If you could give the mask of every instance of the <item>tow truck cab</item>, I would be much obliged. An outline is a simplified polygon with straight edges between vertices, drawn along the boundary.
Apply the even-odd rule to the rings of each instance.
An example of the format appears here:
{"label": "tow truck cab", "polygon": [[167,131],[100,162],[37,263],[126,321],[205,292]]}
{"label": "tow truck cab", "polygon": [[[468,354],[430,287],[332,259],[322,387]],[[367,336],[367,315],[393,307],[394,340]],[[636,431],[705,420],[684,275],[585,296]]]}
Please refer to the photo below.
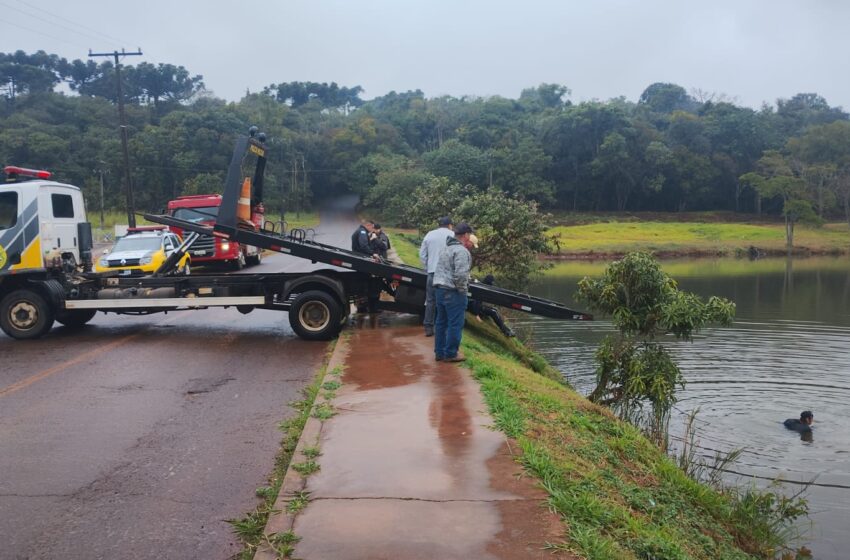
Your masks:
{"label": "tow truck cab", "polygon": [[91,227],[87,221],[83,196],[78,187],[49,180],[51,172],[11,166],[7,166],[3,169],[5,176],[4,181],[0,186],[0,276],[19,273],[23,271],[44,269],[90,263],[92,242]]}
{"label": "tow truck cab", "polygon": [[[200,265],[218,263],[225,263],[238,270],[242,268],[247,264],[259,264],[261,260],[261,250],[256,247],[209,235],[202,235],[192,246],[190,252],[193,265]],[[206,225],[213,225],[216,221],[222,201],[222,196],[218,194],[202,194],[181,196],[168,202],[168,214],[176,218],[194,223]],[[172,227],[173,231],[185,239],[185,233],[180,228]],[[255,231],[259,229],[252,221],[248,228]]]}

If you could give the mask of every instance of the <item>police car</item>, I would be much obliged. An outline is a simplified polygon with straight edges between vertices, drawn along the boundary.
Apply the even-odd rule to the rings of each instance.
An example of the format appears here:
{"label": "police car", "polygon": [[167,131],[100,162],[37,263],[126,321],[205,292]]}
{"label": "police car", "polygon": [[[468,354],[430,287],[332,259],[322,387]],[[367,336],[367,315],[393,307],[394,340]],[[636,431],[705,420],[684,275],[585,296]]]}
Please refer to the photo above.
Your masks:
{"label": "police car", "polygon": [[[122,275],[143,275],[155,272],[172,253],[183,243],[179,236],[169,231],[164,226],[144,226],[128,229],[128,234],[118,239],[110,251],[104,253],[97,262],[95,268],[96,272],[107,272],[118,271]],[[190,275],[190,257],[187,252],[179,261],[176,268],[176,274]]]}

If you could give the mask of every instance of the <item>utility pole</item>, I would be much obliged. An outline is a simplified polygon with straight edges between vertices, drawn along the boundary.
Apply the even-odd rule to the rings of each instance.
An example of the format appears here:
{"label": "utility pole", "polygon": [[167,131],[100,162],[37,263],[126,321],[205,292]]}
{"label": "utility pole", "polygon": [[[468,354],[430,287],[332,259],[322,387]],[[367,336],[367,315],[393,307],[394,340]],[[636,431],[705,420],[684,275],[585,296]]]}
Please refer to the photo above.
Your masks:
{"label": "utility pole", "polygon": [[[102,166],[97,172],[98,172],[100,176],[100,228],[103,229],[104,227],[104,177],[104,170]],[[100,163],[103,165],[103,162]]]}
{"label": "utility pole", "polygon": [[134,202],[129,161],[128,138],[126,119],[124,108],[124,102],[122,90],[119,56],[133,56],[142,55],[140,48],[135,52],[126,52],[123,48],[120,52],[116,50],[110,53],[93,53],[89,51],[88,57],[114,57],[116,77],[118,106],[119,112],[119,126],[122,144],[125,173],[125,189],[127,205],[128,221],[129,227],[136,227]]}

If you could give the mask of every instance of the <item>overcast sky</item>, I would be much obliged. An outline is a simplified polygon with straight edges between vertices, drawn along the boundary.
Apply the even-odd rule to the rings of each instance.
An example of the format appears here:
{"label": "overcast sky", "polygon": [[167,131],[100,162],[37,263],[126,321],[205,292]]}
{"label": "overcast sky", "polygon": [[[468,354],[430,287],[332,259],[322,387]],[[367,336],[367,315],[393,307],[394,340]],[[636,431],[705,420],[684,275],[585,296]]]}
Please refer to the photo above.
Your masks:
{"label": "overcast sky", "polygon": [[712,1],[699,3],[682,0],[501,1],[497,0],[286,0],[244,1],[144,0],[136,3],[95,0],[0,0],[0,52],[44,50],[70,59],[85,58],[89,50],[142,49],[144,56],[126,58],[131,65],[143,60],[183,65],[194,74],[202,74],[207,88],[229,101],[269,84],[288,81],[336,82],[346,86],[362,85],[365,100],[395,90],[422,89],[427,96],[498,95],[516,98],[522,89],[546,82],[569,86],[574,101],[624,96],[634,101],[651,82],[668,82],[725,95],[751,108],[802,92],[817,92],[831,104],[850,109],[850,74],[848,70],[850,2],[839,0]]}

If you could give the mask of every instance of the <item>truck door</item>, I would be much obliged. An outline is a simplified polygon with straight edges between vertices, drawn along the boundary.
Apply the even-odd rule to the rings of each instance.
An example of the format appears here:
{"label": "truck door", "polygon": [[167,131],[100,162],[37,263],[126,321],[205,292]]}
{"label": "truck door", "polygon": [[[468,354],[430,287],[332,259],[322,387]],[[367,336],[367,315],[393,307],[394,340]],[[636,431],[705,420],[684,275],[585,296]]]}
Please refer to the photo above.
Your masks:
{"label": "truck door", "polygon": [[0,273],[9,270],[12,266],[21,262],[24,245],[23,232],[24,221],[20,209],[20,194],[17,189],[4,189],[0,193]]}
{"label": "truck door", "polygon": [[76,262],[80,263],[79,244],[77,229],[77,224],[85,219],[81,199],[75,190],[64,188],[60,186],[44,186],[40,193],[42,251],[57,256],[62,253],[68,252],[73,254]]}

